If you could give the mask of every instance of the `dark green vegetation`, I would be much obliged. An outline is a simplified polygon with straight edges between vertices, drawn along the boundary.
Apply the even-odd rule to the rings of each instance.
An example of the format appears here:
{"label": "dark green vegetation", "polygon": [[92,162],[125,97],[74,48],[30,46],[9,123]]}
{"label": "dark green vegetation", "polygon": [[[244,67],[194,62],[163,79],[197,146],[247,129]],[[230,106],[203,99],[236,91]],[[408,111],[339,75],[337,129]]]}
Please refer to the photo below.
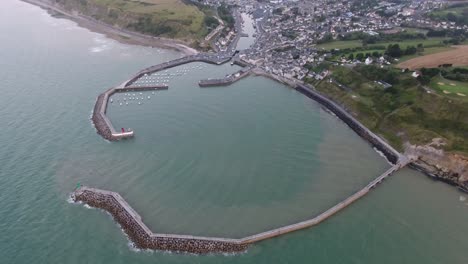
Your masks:
{"label": "dark green vegetation", "polygon": [[[399,70],[392,68],[378,68],[374,66],[359,66],[352,68],[337,66],[328,66],[332,73],[333,83],[326,79],[317,84],[316,88],[321,92],[341,104],[368,127],[388,140],[392,145],[401,150],[404,142],[408,141],[414,144],[427,144],[434,138],[444,138],[448,144],[443,147],[448,151],[468,153],[468,105],[463,97],[459,96],[455,97],[431,91],[424,87],[420,80],[412,77],[410,73],[403,73]],[[377,81],[383,81],[393,86],[388,88]],[[429,79],[436,78],[440,75],[435,75]]]}
{"label": "dark green vegetation", "polygon": [[438,10],[431,12],[428,16],[432,19],[440,21],[451,22],[455,22],[456,24],[463,25],[468,25],[468,3],[459,3],[457,4],[452,5],[449,7],[444,9]]}
{"label": "dark green vegetation", "polygon": [[151,35],[180,39],[190,41],[200,39],[206,35],[212,27],[216,27],[217,23],[216,19],[212,18],[212,11],[207,8],[189,3],[181,0],[78,0],[53,0],[69,10],[79,11],[83,14],[112,25],[116,25],[120,27]]}
{"label": "dark green vegetation", "polygon": [[232,17],[232,12],[231,7],[224,4],[222,4],[222,5],[218,7],[217,11],[220,18],[220,19],[224,21],[228,27],[233,27],[235,22],[235,20],[233,16]]}
{"label": "dark green vegetation", "polygon": [[316,46],[332,53],[332,60],[344,57],[350,59],[354,59],[363,60],[368,57],[379,57],[383,55],[387,55],[392,58],[400,58],[404,60],[418,56],[430,54],[450,49],[451,45],[463,44],[468,36],[466,32],[457,30],[422,30],[410,28],[404,28],[403,31],[389,34],[387,33],[381,33],[373,36],[362,32],[357,32],[341,36],[338,40],[334,40],[330,37],[326,37]]}

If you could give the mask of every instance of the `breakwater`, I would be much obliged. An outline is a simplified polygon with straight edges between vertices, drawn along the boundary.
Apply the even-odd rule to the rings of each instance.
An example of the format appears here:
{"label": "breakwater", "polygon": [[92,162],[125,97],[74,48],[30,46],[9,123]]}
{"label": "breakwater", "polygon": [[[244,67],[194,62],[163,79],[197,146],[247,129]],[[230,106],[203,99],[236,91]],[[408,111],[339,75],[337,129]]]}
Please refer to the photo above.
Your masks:
{"label": "breakwater", "polygon": [[[148,90],[167,90],[168,86],[163,84],[159,85],[143,86],[133,85],[137,80],[144,76],[152,73],[192,62],[203,62],[218,65],[224,64],[232,59],[234,53],[220,53],[214,54],[204,53],[200,53],[196,55],[187,56],[174,60],[149,67],[140,71],[128,80],[117,86],[109,89],[98,96],[95,105],[91,119],[99,135],[110,141],[116,141],[122,139],[129,138],[134,136],[134,131],[117,132],[109,119],[106,115],[107,104],[110,97],[113,94],[117,92],[143,91]],[[229,84],[249,74],[248,71],[244,73],[241,69],[240,78],[236,77],[232,80],[228,80]]]}
{"label": "breakwater", "polygon": [[348,113],[341,107],[337,104],[331,100],[322,95],[311,87],[301,84],[299,84],[294,88],[298,91],[312,99],[318,102],[336,115],[352,129],[359,135],[367,141],[374,147],[383,153],[386,157],[391,163],[396,164],[401,157],[402,159],[402,155],[386,142],[363,125],[357,120]]}
{"label": "breakwater", "polygon": [[83,202],[91,206],[105,210],[110,213],[117,222],[121,225],[123,230],[137,247],[144,249],[167,250],[200,254],[213,253],[225,253],[240,252],[246,250],[250,244],[314,226],[324,221],[350,205],[357,200],[365,195],[392,174],[405,166],[413,160],[408,159],[402,159],[389,169],[358,191],[324,212],[310,219],[289,225],[263,232],[239,239],[195,236],[153,233],[143,222],[141,217],[118,193],[86,187],[81,187],[74,191],[72,195],[73,200]]}
{"label": "breakwater", "polygon": [[98,134],[104,138],[110,141],[114,141],[126,138],[134,137],[134,131],[117,132],[109,119],[106,115],[107,106],[109,99],[114,93],[121,92],[141,91],[156,90],[167,90],[169,86],[162,84],[161,85],[143,86],[129,86],[125,87],[121,86],[111,88],[107,90],[98,96],[95,105],[92,116],[92,120],[96,129]]}
{"label": "breakwater", "polygon": [[139,248],[146,249],[163,250],[167,250],[179,252],[186,252],[200,254],[204,254],[214,252],[240,252],[245,250],[248,245],[236,239],[229,239],[191,236],[153,233],[142,221],[141,216],[131,208],[128,204],[118,193],[86,187],[81,187],[74,192],[72,196],[73,200],[83,202],[91,206],[105,210],[111,214],[115,220],[120,224],[122,228],[135,245]]}

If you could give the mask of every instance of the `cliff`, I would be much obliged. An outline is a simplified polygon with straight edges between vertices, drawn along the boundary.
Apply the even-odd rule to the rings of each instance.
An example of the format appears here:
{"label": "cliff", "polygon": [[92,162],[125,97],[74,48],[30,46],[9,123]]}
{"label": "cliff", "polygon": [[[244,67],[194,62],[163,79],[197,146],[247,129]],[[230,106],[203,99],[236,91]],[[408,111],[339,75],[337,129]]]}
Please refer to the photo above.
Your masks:
{"label": "cliff", "polygon": [[441,138],[436,138],[429,144],[422,146],[418,146],[407,143],[405,145],[405,153],[411,154],[419,156],[419,160],[413,163],[412,167],[421,171],[427,175],[435,179],[440,180],[453,185],[459,186],[463,191],[468,192],[468,157],[458,154],[445,152],[441,147],[445,144]]}

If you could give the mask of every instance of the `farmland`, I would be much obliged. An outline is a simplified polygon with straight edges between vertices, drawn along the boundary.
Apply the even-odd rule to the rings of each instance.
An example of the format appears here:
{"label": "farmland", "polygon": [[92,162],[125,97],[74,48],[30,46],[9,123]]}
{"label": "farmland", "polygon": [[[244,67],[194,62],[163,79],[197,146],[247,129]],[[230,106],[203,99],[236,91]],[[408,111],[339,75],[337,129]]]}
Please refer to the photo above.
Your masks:
{"label": "farmland", "polygon": [[409,46],[416,46],[421,43],[426,47],[432,47],[444,45],[441,42],[447,38],[440,37],[431,37],[433,38],[421,39],[411,39],[399,41],[392,41],[378,42],[374,44],[368,44],[365,48],[360,40],[356,40],[334,41],[321,44],[317,45],[317,47],[327,50],[338,49],[351,49],[355,48],[372,49],[377,49],[380,47],[385,47],[390,44],[394,44],[398,43],[401,48],[405,48]]}
{"label": "farmland", "polygon": [[468,66],[468,45],[462,45],[460,46],[455,46],[455,49],[450,50],[436,53],[415,58],[405,61],[399,64],[398,63],[398,67],[403,68],[416,69],[424,67],[429,68],[437,67],[442,64],[451,64],[454,66]]}
{"label": "farmland", "polygon": [[[342,105],[368,127],[385,138],[394,146],[401,150],[403,142],[408,141],[414,144],[427,144],[434,138],[444,138],[448,144],[443,147],[447,151],[468,153],[468,143],[465,139],[468,128],[468,106],[463,96],[441,93],[429,93],[421,87],[417,80],[408,73],[403,73],[390,67],[380,69],[373,66],[360,66],[353,68],[338,66],[331,66],[332,78],[347,87],[347,89],[325,80],[315,86],[318,90]],[[455,91],[464,88],[457,82],[443,80]],[[392,84],[391,88],[386,88],[376,85],[375,80],[383,80]],[[436,84],[442,80],[436,76],[433,80]],[[450,83],[457,84],[456,86],[450,85]]]}

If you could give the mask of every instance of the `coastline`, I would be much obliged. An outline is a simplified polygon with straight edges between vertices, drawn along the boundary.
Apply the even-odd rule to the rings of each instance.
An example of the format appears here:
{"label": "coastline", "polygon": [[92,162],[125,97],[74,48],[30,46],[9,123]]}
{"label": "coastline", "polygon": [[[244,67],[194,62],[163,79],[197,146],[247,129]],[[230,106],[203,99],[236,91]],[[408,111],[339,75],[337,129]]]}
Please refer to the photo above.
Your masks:
{"label": "coastline", "polygon": [[[169,39],[149,36],[143,34],[122,29],[103,23],[92,18],[77,14],[72,14],[60,8],[59,6],[50,4],[40,0],[20,0],[22,1],[42,8],[49,12],[52,16],[65,18],[74,21],[81,27],[86,28],[93,32],[103,34],[112,39],[125,44],[162,48],[174,50],[181,52],[185,55],[191,55],[198,54],[198,51],[188,46],[184,43],[180,41]],[[424,164],[421,162],[414,162],[412,168],[422,172],[431,179],[438,180],[456,186],[461,190],[468,193],[466,185],[462,185],[453,174],[437,168],[437,164]],[[254,68],[253,74],[268,77],[274,80],[294,88],[295,84],[276,76],[272,76]]]}
{"label": "coastline", "polygon": [[62,17],[74,21],[80,26],[96,33],[103,34],[109,38],[124,44],[136,45],[169,49],[181,52],[185,55],[191,55],[198,54],[197,50],[188,46],[187,43],[177,40],[151,36],[140,33],[119,28],[102,22],[78,13],[74,14],[62,9],[60,6],[50,4],[40,0],[20,0],[20,1],[37,6],[45,10],[54,17]]}

